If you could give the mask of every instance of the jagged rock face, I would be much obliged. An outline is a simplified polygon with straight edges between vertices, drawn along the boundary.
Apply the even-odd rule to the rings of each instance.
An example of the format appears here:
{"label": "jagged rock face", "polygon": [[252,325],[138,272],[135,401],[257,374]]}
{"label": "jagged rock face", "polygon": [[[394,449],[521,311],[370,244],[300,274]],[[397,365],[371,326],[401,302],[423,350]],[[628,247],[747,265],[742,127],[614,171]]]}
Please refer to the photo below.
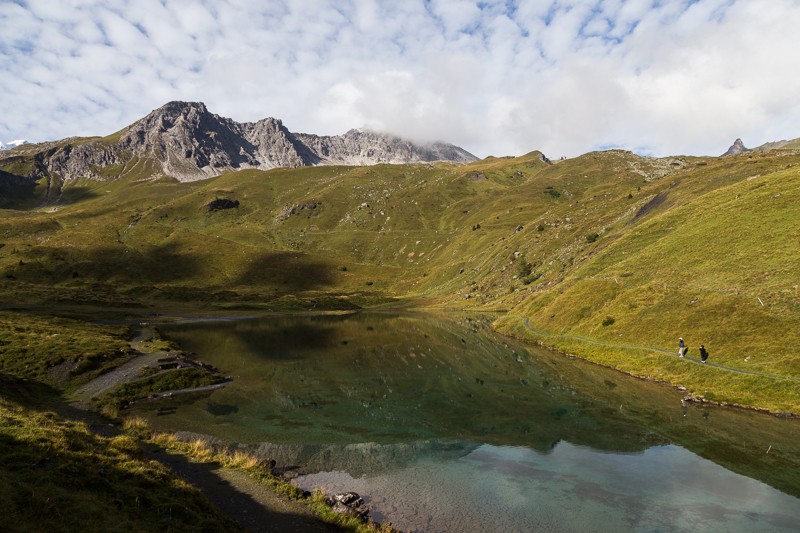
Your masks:
{"label": "jagged rock face", "polygon": [[395,136],[387,135],[367,130],[351,130],[341,136],[320,136],[308,134],[297,134],[297,138],[304,144],[323,162],[327,164],[364,165],[379,163],[405,163],[442,160],[461,162],[468,162],[476,159],[472,154],[456,146],[444,143],[434,143],[421,146]]}
{"label": "jagged rock face", "polygon": [[[216,176],[226,171],[250,168],[264,169],[332,164],[365,165],[380,163],[402,163],[443,160],[465,162],[477,160],[473,155],[458,147],[443,143],[420,146],[397,137],[369,131],[352,130],[341,136],[321,136],[291,133],[278,119],[266,118],[254,123],[241,123],[210,113],[203,103],[170,102],[123,130],[117,140],[99,140],[50,144],[46,150],[37,155],[47,172],[68,182],[81,177],[100,179],[124,174],[126,166],[135,166],[141,160],[152,161],[162,174],[184,181],[191,181]],[[105,171],[116,164],[122,171]]]}
{"label": "jagged rock face", "polygon": [[232,169],[290,167],[302,166],[304,162],[291,140],[291,134],[278,119],[268,118],[255,123],[241,124],[229,119],[210,113],[202,103],[171,102],[130,126],[120,139],[119,145],[137,155],[153,155],[160,162],[165,174],[183,181],[188,181],[215,176]]}
{"label": "jagged rock face", "polygon": [[750,150],[744,146],[743,141],[738,137],[731,146],[723,155],[724,156],[736,155],[745,152]]}

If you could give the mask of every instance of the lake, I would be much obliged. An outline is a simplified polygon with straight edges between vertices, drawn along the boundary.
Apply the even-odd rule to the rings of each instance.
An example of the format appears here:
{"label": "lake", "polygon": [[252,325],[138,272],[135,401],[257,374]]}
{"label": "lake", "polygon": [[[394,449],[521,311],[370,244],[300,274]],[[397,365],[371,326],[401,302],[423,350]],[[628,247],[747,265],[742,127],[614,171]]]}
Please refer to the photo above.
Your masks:
{"label": "lake", "polygon": [[227,387],[207,393],[138,405],[135,410],[149,418],[156,429],[195,432],[238,445],[297,472],[296,484],[301,488],[359,492],[370,506],[372,517],[409,531],[576,531],[599,530],[670,531],[797,531],[800,527],[800,451],[797,420],[781,419],[747,411],[690,405],[684,414],[680,399],[685,393],[511,340],[492,331],[490,315],[448,313],[357,313],[336,315],[277,315],[246,319],[183,321],[158,325],[162,334],[236,379]]}

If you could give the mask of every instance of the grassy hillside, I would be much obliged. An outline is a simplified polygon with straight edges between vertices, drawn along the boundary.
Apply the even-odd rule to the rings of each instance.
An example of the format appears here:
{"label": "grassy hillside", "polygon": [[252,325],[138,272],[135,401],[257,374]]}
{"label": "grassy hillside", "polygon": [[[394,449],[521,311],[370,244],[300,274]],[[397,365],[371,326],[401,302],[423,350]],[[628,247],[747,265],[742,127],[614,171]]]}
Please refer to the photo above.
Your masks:
{"label": "grassy hillside", "polygon": [[[51,412],[27,408],[0,397],[0,453],[3,459],[0,469],[0,508],[3,514],[4,531],[210,531],[235,530],[237,526],[213,508],[198,490],[171,474],[167,468],[144,457],[137,442],[129,436],[106,438],[91,434],[84,424],[62,420]],[[10,384],[3,379],[3,387]]]}
{"label": "grassy hillside", "polygon": [[[115,180],[71,182],[55,200],[43,196],[0,211],[0,290],[5,300],[27,305],[88,303],[106,306],[203,305],[271,308],[348,309],[399,301],[510,311],[497,325],[503,331],[533,338],[640,376],[666,380],[717,399],[800,413],[800,397],[790,383],[701,367],[652,349],[675,350],[678,336],[686,338],[694,357],[701,342],[712,352],[710,362],[745,371],[799,378],[800,303],[798,299],[800,154],[785,149],[721,158],[676,157],[652,160],[621,151],[596,152],[550,165],[536,152],[517,158],[491,158],[467,165],[434,164],[247,170],[187,184],[153,176],[147,162],[131,161]],[[223,210],[210,208],[217,199],[230,201]],[[22,155],[13,163],[21,168],[30,162]]]}
{"label": "grassy hillside", "polygon": [[84,321],[33,315],[26,313],[0,312],[0,457],[0,501],[4,531],[213,531],[236,529],[236,525],[211,506],[198,490],[176,477],[165,467],[145,456],[139,444],[128,436],[103,437],[91,432],[85,423],[66,420],[54,412],[67,410],[61,396],[63,390],[84,382],[124,360],[127,354],[127,327],[88,324]]}

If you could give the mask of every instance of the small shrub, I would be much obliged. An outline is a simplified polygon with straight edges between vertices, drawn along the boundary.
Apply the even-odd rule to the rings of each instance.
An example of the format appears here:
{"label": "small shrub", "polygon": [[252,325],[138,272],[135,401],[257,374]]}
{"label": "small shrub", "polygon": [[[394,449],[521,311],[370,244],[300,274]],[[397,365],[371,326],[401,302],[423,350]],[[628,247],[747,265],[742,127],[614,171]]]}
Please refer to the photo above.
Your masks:
{"label": "small shrub", "polygon": [[528,285],[533,282],[537,280],[541,277],[541,274],[537,273],[533,273],[526,276],[522,279],[523,284]]}
{"label": "small shrub", "polygon": [[615,319],[613,318],[614,317],[608,316],[602,321],[602,325],[605,327],[609,326],[615,323]]}
{"label": "small shrub", "polygon": [[537,227],[537,231],[542,232],[545,230],[545,226],[543,224],[539,224]]}
{"label": "small shrub", "polygon": [[348,270],[346,266],[339,266],[338,269],[339,271],[346,272]]}
{"label": "small shrub", "polygon": [[372,281],[367,281],[366,284],[367,286],[371,286],[375,283]]}
{"label": "small shrub", "polygon": [[548,186],[545,190],[544,193],[549,195],[553,198],[558,198],[562,195],[560,193],[552,188],[552,186]]}
{"label": "small shrub", "polygon": [[527,261],[524,255],[519,256],[520,261],[518,265],[518,271],[517,273],[519,278],[523,278],[530,275],[532,271],[532,264]]}
{"label": "small shrub", "polygon": [[586,237],[588,243],[593,243],[597,241],[599,237],[599,234],[595,232],[588,234]]}

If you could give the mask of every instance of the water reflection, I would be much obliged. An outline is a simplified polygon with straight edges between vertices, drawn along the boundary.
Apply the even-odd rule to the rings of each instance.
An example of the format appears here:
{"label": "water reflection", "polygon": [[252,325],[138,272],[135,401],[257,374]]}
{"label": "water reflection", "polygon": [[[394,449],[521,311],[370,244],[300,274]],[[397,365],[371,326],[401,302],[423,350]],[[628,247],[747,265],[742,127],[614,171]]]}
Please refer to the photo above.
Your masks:
{"label": "water reflection", "polygon": [[[486,505],[503,510],[519,498],[561,514],[563,502],[602,498],[591,513],[593,521],[618,508],[608,523],[628,529],[683,529],[668,526],[717,516],[716,525],[736,523],[744,512],[756,522],[739,521],[757,531],[768,523],[776,527],[800,518],[800,458],[796,422],[741,411],[681,406],[682,394],[670,388],[629,378],[609,370],[514,343],[493,333],[485,316],[358,314],[345,316],[272,316],[249,320],[163,326],[162,331],[226,373],[238,376],[230,386],[184,404],[170,403],[169,416],[152,416],[154,426],[209,434],[242,445],[301,473],[303,483],[341,484],[341,490],[363,490],[391,518],[401,512],[420,514],[408,523],[424,530],[438,530],[430,521],[451,512],[413,504],[411,495],[397,499],[404,479],[428,471],[426,489],[411,484],[414,494],[469,483],[460,476],[477,476],[473,482],[488,484],[482,491],[461,487],[457,499],[464,506]],[[545,514],[508,512],[517,520],[508,529],[527,529],[532,524],[550,528]],[[746,498],[780,500],[783,510],[762,517],[759,510],[739,504]],[[647,513],[653,506],[673,516],[662,524]],[[504,493],[505,502],[478,503],[486,494]],[[786,495],[735,473],[759,480],[790,494]],[[584,528],[577,522],[559,530]]]}
{"label": "water reflection", "polygon": [[[186,324],[163,328],[167,334],[226,372],[237,376],[233,385],[214,393],[210,400],[183,407],[177,413],[198,430],[207,430],[224,423],[227,437],[244,442],[356,443],[367,440],[380,443],[432,439],[466,440],[523,445],[545,451],[562,439],[611,450],[639,450],[665,440],[631,422],[629,414],[619,406],[613,406],[575,387],[569,380],[528,350],[497,337],[488,328],[489,318],[462,317],[456,322],[414,316],[359,315],[349,316],[281,317],[214,324]],[[608,378],[602,387],[612,389],[617,385]],[[219,406],[227,406],[231,412],[226,414]]]}
{"label": "water reflection", "polygon": [[467,532],[490,531],[786,531],[797,531],[799,513],[796,499],[755,481],[733,473],[674,446],[657,446],[637,454],[610,454],[562,443],[546,456],[526,448],[481,445],[458,459],[445,461],[424,457],[400,471],[358,476],[346,471],[334,471],[305,476],[298,480],[300,486],[307,489],[319,488],[332,492],[351,490],[364,494],[375,518],[389,521],[405,531],[452,531]]}

